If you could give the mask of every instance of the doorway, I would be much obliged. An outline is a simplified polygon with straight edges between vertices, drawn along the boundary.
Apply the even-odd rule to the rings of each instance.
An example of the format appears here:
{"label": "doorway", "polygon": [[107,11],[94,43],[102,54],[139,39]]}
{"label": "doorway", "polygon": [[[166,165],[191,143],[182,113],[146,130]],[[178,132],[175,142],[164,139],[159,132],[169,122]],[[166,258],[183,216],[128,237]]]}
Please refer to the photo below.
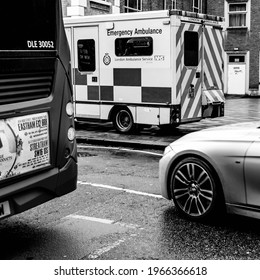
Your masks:
{"label": "doorway", "polygon": [[228,73],[227,90],[227,94],[238,95],[245,95],[246,91],[246,55],[244,54],[229,54],[228,57]]}

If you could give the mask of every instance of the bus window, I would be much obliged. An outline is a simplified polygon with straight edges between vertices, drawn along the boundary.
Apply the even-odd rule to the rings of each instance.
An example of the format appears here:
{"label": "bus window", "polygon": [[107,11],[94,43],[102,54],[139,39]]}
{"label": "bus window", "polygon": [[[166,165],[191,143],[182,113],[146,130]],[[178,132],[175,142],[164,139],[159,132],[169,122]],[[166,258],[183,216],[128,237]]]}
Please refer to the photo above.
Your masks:
{"label": "bus window", "polygon": [[41,49],[54,49],[54,45],[56,34],[56,24],[57,26],[56,17],[57,1],[43,0],[39,1],[31,0],[22,1],[18,0],[14,0],[10,1],[2,1],[1,8],[0,26],[4,27],[6,28],[1,28],[0,50],[21,50],[34,49],[32,50]]}
{"label": "bus window", "polygon": [[198,34],[197,32],[189,31],[185,31],[184,36],[184,65],[189,67],[194,67],[198,66],[199,60],[199,43]]}
{"label": "bus window", "polygon": [[95,41],[92,39],[86,39],[84,40],[78,40],[77,47],[78,45],[78,67],[79,71],[84,72],[93,72],[96,70],[96,66],[95,59],[96,61],[95,54]]}

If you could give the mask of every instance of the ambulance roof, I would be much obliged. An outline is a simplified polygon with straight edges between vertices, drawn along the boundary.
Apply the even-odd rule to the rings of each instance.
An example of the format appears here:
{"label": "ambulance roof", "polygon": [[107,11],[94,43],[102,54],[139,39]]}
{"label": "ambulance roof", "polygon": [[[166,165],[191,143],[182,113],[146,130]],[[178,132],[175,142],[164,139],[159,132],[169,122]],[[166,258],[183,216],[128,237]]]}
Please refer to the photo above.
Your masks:
{"label": "ambulance roof", "polygon": [[195,18],[207,21],[207,20],[212,21],[223,22],[224,20],[224,18],[219,16],[204,14],[192,12],[179,10],[170,10],[170,15],[174,15],[186,17]]}
{"label": "ambulance roof", "polygon": [[113,14],[99,15],[83,16],[65,17],[64,20],[65,25],[79,25],[93,23],[117,21],[128,20],[156,19],[157,18],[168,19],[172,16],[177,16],[185,20],[192,19],[203,20],[206,24],[208,20],[209,21],[220,22],[224,21],[224,18],[217,16],[202,14],[197,13],[178,10],[162,10],[158,11],[151,11],[145,12],[127,13]]}

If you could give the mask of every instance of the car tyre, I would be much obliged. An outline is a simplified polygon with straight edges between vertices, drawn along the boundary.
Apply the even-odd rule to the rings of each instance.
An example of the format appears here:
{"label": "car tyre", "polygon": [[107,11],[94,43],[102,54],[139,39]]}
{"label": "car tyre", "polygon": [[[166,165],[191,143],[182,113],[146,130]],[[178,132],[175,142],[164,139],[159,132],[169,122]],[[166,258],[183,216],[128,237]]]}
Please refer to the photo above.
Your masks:
{"label": "car tyre", "polygon": [[222,198],[220,184],[218,179],[213,169],[206,161],[193,157],[189,157],[180,161],[173,169],[170,180],[170,189],[172,198],[175,206],[179,213],[190,220],[204,221],[214,216],[218,216],[221,212]]}

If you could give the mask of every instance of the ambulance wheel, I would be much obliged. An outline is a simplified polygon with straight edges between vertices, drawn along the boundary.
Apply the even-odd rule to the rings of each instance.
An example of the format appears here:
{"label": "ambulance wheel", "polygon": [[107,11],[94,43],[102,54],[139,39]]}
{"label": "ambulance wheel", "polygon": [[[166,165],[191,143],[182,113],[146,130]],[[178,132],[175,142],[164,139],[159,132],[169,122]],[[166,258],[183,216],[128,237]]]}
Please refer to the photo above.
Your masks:
{"label": "ambulance wheel", "polygon": [[119,108],[115,113],[113,117],[113,124],[116,130],[121,133],[129,133],[134,131],[135,130],[135,126],[131,112],[126,108]]}

